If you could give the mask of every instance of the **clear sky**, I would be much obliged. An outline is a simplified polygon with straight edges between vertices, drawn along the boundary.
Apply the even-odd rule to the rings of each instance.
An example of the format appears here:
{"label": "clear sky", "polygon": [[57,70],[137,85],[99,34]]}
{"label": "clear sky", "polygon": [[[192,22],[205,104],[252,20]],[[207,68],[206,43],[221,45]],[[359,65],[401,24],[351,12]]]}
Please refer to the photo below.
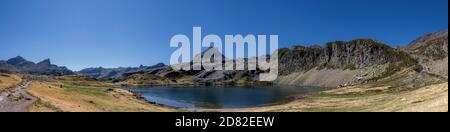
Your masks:
{"label": "clear sky", "polygon": [[398,45],[405,45],[424,33],[440,31],[448,28],[448,0],[0,0],[0,61],[20,55],[32,61],[39,61],[50,57],[52,62],[76,70],[89,67],[108,67],[150,65],[160,62],[168,63],[171,53],[177,49],[169,47],[170,38],[176,34],[192,34],[192,26],[201,26],[204,34],[256,34],[279,35],[280,47],[290,47],[295,44],[307,45],[324,43],[337,40],[348,40],[356,38],[373,38],[389,44],[394,47]]}

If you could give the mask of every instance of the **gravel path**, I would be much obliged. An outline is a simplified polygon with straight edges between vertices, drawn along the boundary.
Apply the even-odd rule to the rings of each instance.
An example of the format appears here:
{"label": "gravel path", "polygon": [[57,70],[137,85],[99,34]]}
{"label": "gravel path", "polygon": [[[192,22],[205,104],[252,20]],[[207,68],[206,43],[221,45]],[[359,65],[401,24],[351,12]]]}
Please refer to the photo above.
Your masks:
{"label": "gravel path", "polygon": [[32,81],[23,81],[19,86],[8,91],[1,93],[0,94],[0,112],[26,112],[30,105],[31,106],[37,99],[38,98],[31,96],[28,92],[27,94],[26,89],[31,82]]}

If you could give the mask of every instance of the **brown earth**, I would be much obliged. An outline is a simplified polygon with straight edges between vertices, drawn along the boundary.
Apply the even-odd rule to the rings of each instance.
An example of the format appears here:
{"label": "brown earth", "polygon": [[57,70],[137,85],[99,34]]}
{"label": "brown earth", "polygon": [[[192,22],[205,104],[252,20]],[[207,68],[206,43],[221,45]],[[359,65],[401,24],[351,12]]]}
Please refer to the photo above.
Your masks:
{"label": "brown earth", "polygon": [[20,77],[13,75],[0,73],[0,92],[1,92],[8,89],[12,88],[18,85],[22,80]]}
{"label": "brown earth", "polygon": [[31,107],[30,111],[35,112],[96,112],[167,112],[176,111],[176,109],[168,108],[150,104],[142,100],[137,99],[133,94],[127,91],[118,89],[111,89],[99,87],[93,87],[79,86],[67,85],[62,88],[49,83],[35,82],[30,85],[28,91],[33,95],[40,99]]}
{"label": "brown earth", "polygon": [[448,112],[448,83],[442,83],[428,86],[414,90],[400,93],[394,93],[388,92],[390,87],[378,87],[374,88],[356,87],[350,87],[326,91],[316,95],[309,96],[304,99],[281,105],[265,107],[242,109],[211,110],[203,110],[206,111],[241,112]]}
{"label": "brown earth", "polygon": [[29,81],[22,81],[22,82],[13,88],[10,88],[0,93],[0,112],[24,112],[28,111],[28,108],[38,99],[26,92],[26,89],[31,82]]}

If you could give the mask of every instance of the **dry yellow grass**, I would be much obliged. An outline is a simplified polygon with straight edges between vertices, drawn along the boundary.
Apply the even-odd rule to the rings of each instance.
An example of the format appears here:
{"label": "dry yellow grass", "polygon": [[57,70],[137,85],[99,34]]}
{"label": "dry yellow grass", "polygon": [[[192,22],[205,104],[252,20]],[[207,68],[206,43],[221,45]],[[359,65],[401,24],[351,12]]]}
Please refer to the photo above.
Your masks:
{"label": "dry yellow grass", "polygon": [[410,91],[399,93],[398,94],[387,92],[388,87],[367,88],[355,87],[351,87],[326,91],[321,94],[311,96],[305,99],[282,105],[273,106],[256,108],[242,109],[212,110],[204,110],[208,111],[243,112],[266,112],[270,111],[275,112],[350,112],[448,112],[448,82],[446,83],[432,85]]}
{"label": "dry yellow grass", "polygon": [[37,82],[34,82],[29,86],[28,91],[31,94],[39,98],[39,99],[30,109],[30,111],[35,112],[48,112],[52,111],[75,112],[169,112],[177,110],[173,109],[149,104],[144,101],[136,99],[133,94],[126,91],[117,89],[109,90],[105,88],[91,87],[67,86],[63,88],[49,84]]}
{"label": "dry yellow grass", "polygon": [[22,81],[21,78],[15,75],[3,74],[0,73],[0,92],[13,87],[20,83]]}

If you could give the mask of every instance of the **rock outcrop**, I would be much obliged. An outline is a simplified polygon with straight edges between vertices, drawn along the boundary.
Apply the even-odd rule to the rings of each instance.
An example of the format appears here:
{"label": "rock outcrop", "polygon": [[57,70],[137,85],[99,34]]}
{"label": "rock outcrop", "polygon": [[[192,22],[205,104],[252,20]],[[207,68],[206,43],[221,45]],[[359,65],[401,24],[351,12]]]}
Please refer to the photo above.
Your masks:
{"label": "rock outcrop", "polygon": [[370,39],[357,39],[347,42],[339,41],[327,43],[325,46],[315,46],[311,47],[295,46],[289,49],[280,49],[280,76],[276,83],[282,85],[320,86],[327,87],[345,86],[357,84],[365,83],[376,78],[381,78],[393,73],[393,70],[414,66],[416,62],[408,53],[391,47],[378,41]]}
{"label": "rock outcrop", "polygon": [[399,65],[412,66],[414,61],[407,53],[390,47],[387,45],[377,41],[369,39],[359,39],[346,42],[339,41],[327,43],[325,46],[317,47],[319,46],[309,47],[296,46],[290,49],[280,49],[280,75],[287,75],[293,72],[302,72],[311,70],[315,68],[322,69],[341,69],[345,70],[348,69],[352,70],[377,65],[383,65],[389,63],[399,63]]}

